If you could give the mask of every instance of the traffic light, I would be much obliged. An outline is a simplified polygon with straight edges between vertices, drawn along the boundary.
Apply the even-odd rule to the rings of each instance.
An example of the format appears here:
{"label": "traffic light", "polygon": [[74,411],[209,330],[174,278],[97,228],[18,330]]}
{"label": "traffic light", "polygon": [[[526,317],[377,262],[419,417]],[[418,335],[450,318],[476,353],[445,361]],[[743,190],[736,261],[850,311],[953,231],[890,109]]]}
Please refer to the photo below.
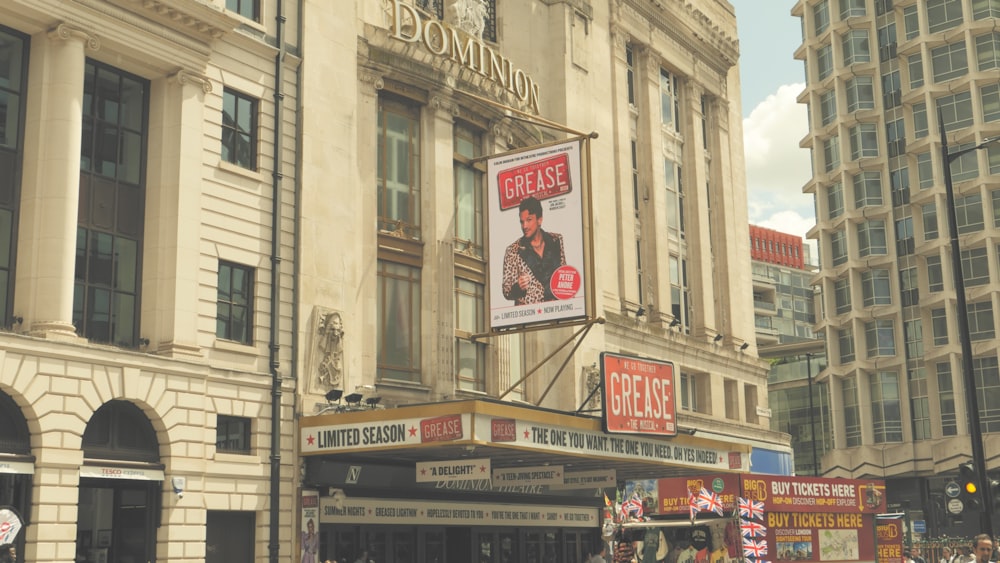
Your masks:
{"label": "traffic light", "polygon": [[959,465],[959,483],[961,490],[962,499],[965,505],[966,509],[978,510],[982,508],[981,499],[979,492],[979,478],[972,462],[968,461]]}

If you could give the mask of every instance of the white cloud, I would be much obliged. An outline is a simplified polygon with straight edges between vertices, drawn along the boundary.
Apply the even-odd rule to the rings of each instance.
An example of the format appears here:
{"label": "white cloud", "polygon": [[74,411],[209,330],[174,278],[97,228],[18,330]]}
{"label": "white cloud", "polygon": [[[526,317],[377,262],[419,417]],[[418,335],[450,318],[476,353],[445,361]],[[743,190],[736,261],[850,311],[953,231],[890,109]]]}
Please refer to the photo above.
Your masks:
{"label": "white cloud", "polygon": [[799,147],[799,142],[808,132],[806,107],[795,100],[804,87],[802,83],[781,86],[756,107],[743,122],[749,208],[749,218],[753,224],[804,237],[807,230],[815,224],[812,195],[802,193],[802,188],[812,175],[808,150]]}

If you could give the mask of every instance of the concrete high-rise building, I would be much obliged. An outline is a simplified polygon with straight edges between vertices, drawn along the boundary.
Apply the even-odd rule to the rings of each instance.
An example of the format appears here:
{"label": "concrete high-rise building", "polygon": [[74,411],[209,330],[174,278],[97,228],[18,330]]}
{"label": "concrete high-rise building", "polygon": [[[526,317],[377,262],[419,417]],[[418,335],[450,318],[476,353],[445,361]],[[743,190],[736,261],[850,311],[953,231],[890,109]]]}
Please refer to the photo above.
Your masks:
{"label": "concrete high-rise building", "polygon": [[972,535],[979,520],[945,513],[945,484],[956,475],[958,463],[968,459],[970,447],[957,315],[968,315],[975,379],[989,467],[997,468],[1000,451],[992,433],[1000,429],[1000,416],[994,406],[1000,385],[996,323],[1000,282],[996,237],[1000,228],[1000,145],[973,150],[951,162],[968,311],[957,311],[948,238],[950,215],[946,200],[939,126],[943,125],[951,151],[971,148],[1000,132],[1000,2],[991,0],[799,0],[791,12],[802,20],[803,43],[794,55],[804,62],[807,85],[799,100],[808,106],[810,131],[801,144],[811,151],[814,174],[804,191],[814,194],[818,225],[809,234],[819,242],[820,270],[816,280],[823,294],[822,317],[815,330],[826,338],[829,361],[819,380],[828,383],[834,422],[834,447],[821,460],[825,476],[886,478],[890,506],[911,511],[911,518],[924,520],[931,535]]}
{"label": "concrete high-rise building", "polygon": [[[741,471],[790,473],[789,437],[768,427],[766,364],[756,355],[747,231],[735,13],[727,1],[566,0],[6,0],[0,3],[0,501],[23,518],[17,549],[31,563],[356,560],[366,549],[379,562],[496,561],[578,561],[599,537],[604,496],[626,481],[655,509],[654,478]],[[526,167],[509,196],[535,193],[545,209],[500,209],[484,157],[539,145],[552,149],[579,144],[552,157],[551,177]],[[505,293],[520,316],[558,314],[573,297],[573,282],[584,285],[587,313],[531,330],[489,333],[488,305]],[[624,386],[601,402],[601,363],[605,352],[617,354],[632,383],[657,373],[656,402]],[[513,275],[562,258],[556,248],[580,253],[565,287]],[[583,211],[576,240],[557,222],[573,204]],[[570,181],[550,182],[578,160],[585,166]],[[666,425],[653,436],[641,415],[655,413]],[[507,288],[489,265],[504,263],[511,253]],[[617,428],[602,413],[602,402],[620,415]],[[521,237],[544,220],[546,237]],[[501,222],[512,234],[490,237]]]}

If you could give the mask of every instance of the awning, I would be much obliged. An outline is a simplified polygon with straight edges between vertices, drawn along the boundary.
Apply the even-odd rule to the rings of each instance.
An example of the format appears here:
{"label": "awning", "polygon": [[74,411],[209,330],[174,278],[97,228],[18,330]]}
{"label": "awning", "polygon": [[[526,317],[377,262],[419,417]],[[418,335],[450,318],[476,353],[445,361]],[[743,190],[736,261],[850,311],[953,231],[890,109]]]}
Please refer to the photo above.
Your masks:
{"label": "awning", "polygon": [[600,418],[495,401],[467,400],[380,409],[349,410],[305,417],[300,420],[300,452],[302,456],[335,456],[339,460],[347,459],[397,465],[468,458],[490,458],[493,471],[509,468],[561,465],[569,472],[617,469],[617,479],[652,478],[710,472],[749,472],[751,445],[685,435],[672,437],[610,434],[604,432]]}

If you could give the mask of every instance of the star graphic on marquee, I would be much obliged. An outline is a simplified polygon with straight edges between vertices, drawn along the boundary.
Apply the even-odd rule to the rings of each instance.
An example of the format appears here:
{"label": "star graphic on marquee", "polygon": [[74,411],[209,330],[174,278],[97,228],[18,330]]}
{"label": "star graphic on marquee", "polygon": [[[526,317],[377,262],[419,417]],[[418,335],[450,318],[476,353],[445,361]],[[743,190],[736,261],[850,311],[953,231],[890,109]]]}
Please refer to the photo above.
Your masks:
{"label": "star graphic on marquee", "polygon": [[310,446],[314,444],[315,438],[313,435],[309,435],[307,438],[307,444],[310,445]]}
{"label": "star graphic on marquee", "polygon": [[371,516],[373,511],[372,508],[367,508],[367,512],[369,516]]}
{"label": "star graphic on marquee", "polygon": [[426,468],[421,468],[420,471],[421,475],[425,475],[427,471]]}
{"label": "star graphic on marquee", "polygon": [[417,428],[414,426],[412,426],[408,429],[410,437],[411,436],[416,436],[417,432]]}
{"label": "star graphic on marquee", "polygon": [[537,311],[538,314],[541,314],[542,313],[542,309],[540,307]]}
{"label": "star graphic on marquee", "polygon": [[528,428],[527,427],[524,431],[524,438],[527,439],[530,437],[530,429]]}
{"label": "star graphic on marquee", "polygon": [[485,473],[486,469],[485,465],[480,465],[479,469],[481,473]]}

